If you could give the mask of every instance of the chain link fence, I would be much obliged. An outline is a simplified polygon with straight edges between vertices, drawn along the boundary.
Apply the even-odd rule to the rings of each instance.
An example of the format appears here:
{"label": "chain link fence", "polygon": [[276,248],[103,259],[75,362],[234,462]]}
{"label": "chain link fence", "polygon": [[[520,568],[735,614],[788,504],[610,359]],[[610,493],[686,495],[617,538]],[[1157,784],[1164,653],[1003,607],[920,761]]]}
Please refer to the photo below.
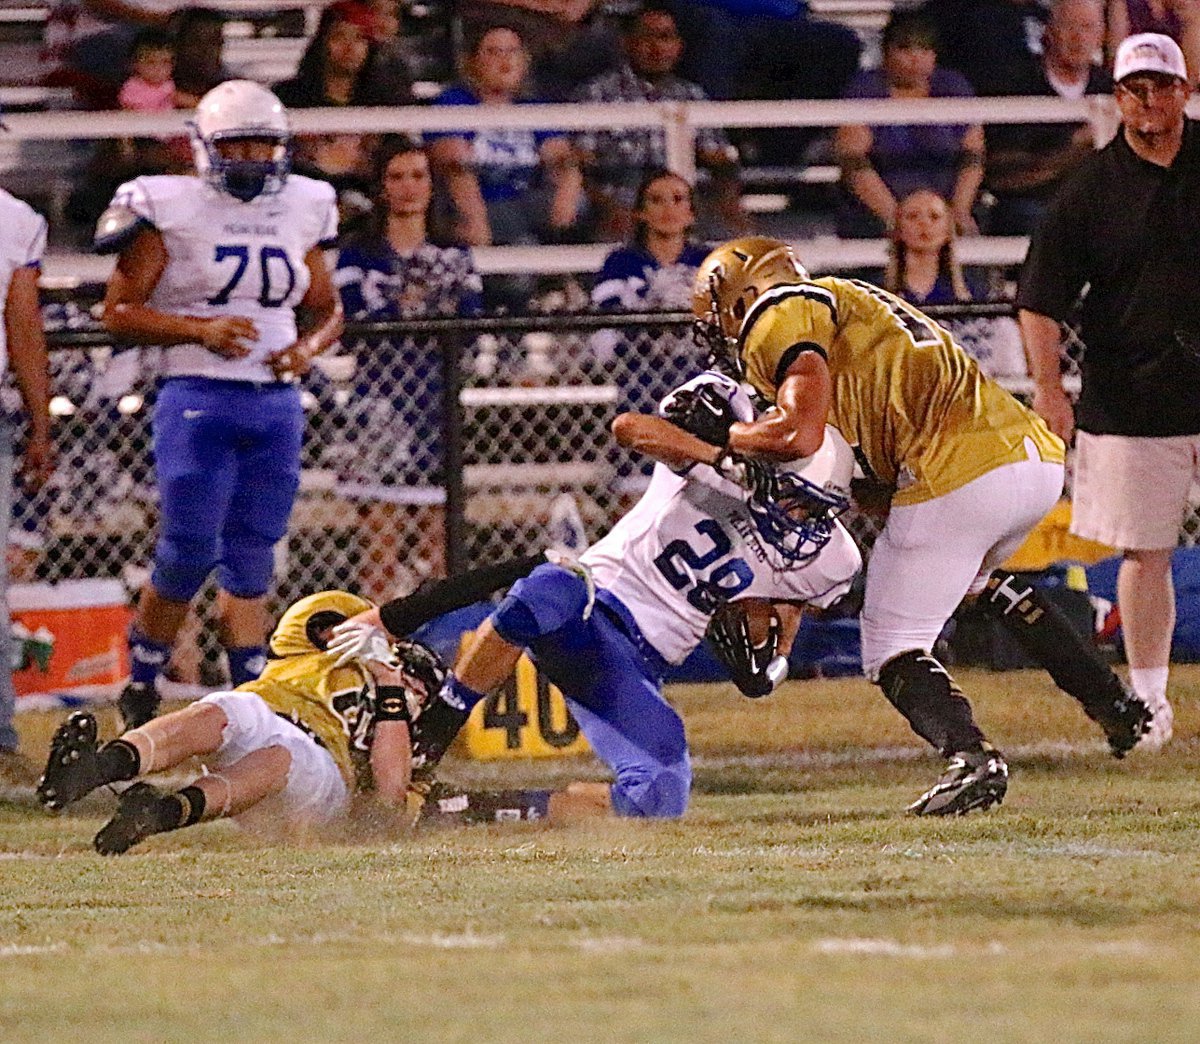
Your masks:
{"label": "chain link fence", "polygon": [[[611,419],[624,410],[651,411],[664,394],[703,367],[703,355],[693,344],[686,314],[514,317],[359,324],[349,329],[338,351],[324,358],[302,382],[308,429],[304,445],[302,483],[287,539],[278,549],[273,609],[316,589],[346,586],[378,601],[413,589],[422,579],[542,548],[551,503],[563,493],[574,496],[591,537],[598,537],[634,502],[648,480],[649,464],[618,448],[609,432]],[[33,497],[18,494],[9,549],[9,569],[17,581],[119,577],[133,593],[145,578],[153,556],[157,510],[149,427],[162,360],[157,349],[116,349],[79,305],[67,301],[49,306],[59,467],[51,485]],[[1024,375],[1019,338],[1006,305],[956,306],[943,321],[1001,380]],[[224,672],[208,620],[215,591],[208,590],[172,670],[188,683],[220,684]],[[866,546],[875,534],[869,518],[850,516],[849,526]],[[1200,541],[1200,500],[1182,535],[1187,543]],[[10,386],[6,406],[14,413],[19,405]]]}

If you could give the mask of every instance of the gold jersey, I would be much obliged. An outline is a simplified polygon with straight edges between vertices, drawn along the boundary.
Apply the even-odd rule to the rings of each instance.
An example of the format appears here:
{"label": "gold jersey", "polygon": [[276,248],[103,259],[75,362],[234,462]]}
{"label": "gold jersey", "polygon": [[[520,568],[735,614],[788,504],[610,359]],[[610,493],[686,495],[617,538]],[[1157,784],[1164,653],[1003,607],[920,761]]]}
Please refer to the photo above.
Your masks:
{"label": "gold jersey", "polygon": [[828,420],[850,442],[863,469],[896,491],[892,502],[899,505],[918,503],[953,491],[996,467],[1028,459],[1027,438],[1042,461],[1063,463],[1066,447],[1041,418],[980,371],[974,360],[955,344],[950,334],[914,307],[871,284],[827,276],[802,283],[773,287],[754,302],[741,325],[739,351],[749,383],[771,402],[793,361],[806,350],[820,350],[827,359],[832,381],[832,404]]}
{"label": "gold jersey", "polygon": [[358,775],[352,750],[357,741],[356,732],[360,711],[368,694],[369,679],[356,667],[334,667],[335,655],[319,652],[270,660],[259,678],[239,686],[236,690],[254,692],[273,710],[304,730],[331,754],[350,790],[357,788]]}

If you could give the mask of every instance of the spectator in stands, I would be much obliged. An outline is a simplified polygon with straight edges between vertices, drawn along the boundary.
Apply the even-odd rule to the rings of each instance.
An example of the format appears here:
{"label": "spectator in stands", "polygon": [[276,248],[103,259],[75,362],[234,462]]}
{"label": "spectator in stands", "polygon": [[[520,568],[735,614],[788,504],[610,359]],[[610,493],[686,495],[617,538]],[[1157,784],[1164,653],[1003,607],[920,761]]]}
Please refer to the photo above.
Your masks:
{"label": "spectator in stands", "polygon": [[[172,37],[162,29],[148,29],[139,34],[132,53],[132,74],[125,80],[118,95],[120,109],[145,112],[169,111],[176,107],[176,86],[173,79],[174,51]],[[195,100],[182,103],[190,107],[195,105]]]}
{"label": "spectator in stands", "polygon": [[723,100],[742,98],[838,98],[858,67],[861,44],[855,32],[844,25],[811,19],[804,0],[712,0],[711,4],[690,0],[667,0],[687,44],[683,73],[700,84],[710,97]]}
{"label": "spectator in stands", "polygon": [[971,301],[975,295],[968,286],[963,270],[956,257],[954,224],[947,201],[932,190],[918,189],[899,202],[889,244],[889,256],[883,284],[885,289],[916,305],[961,303]]}
{"label": "spectator in stands", "polygon": [[[984,134],[980,125],[933,125],[843,126],[837,131],[836,146],[848,197],[838,216],[838,234],[848,237],[880,236],[894,224],[897,200],[920,188],[929,188],[949,201],[957,230],[969,234],[977,231],[972,212],[983,176]],[[938,67],[935,30],[928,17],[912,11],[896,11],[883,31],[883,63],[881,69],[864,71],[853,80],[846,94],[851,98],[891,98],[968,97],[973,92],[961,74]]]}
{"label": "spectator in stands", "polygon": [[1131,35],[1152,32],[1169,36],[1179,43],[1184,54],[1193,85],[1200,74],[1200,0],[1108,0],[1108,51],[1114,55],[1121,41]]}
{"label": "spectator in stands", "polygon": [[[627,18],[622,35],[625,60],[620,67],[587,83],[575,96],[580,102],[643,102],[707,100],[701,87],[678,76],[676,72],[684,47],[671,11],[655,1]],[[584,168],[589,199],[595,209],[602,238],[627,238],[634,225],[634,195],[647,172],[666,164],[665,139],[661,129],[590,130],[577,136],[576,143]],[[737,151],[722,130],[701,128],[697,134],[696,160],[712,174],[716,208],[729,233],[746,229],[746,218],[741,209]]]}
{"label": "spectator in stands", "polygon": [[[295,76],[273,88],[284,105],[294,108],[396,105],[411,102],[410,83],[390,81],[383,71],[373,38],[377,30],[376,16],[367,5],[350,0],[341,0],[324,9],[315,34],[302,56]],[[305,135],[297,140],[296,169],[306,175],[331,182],[338,192],[342,222],[361,212],[369,196],[371,159],[374,138],[360,134]]]}
{"label": "spectator in stands", "polygon": [[[443,521],[435,487],[442,481],[442,357],[438,341],[428,336],[365,340],[357,346],[356,388],[347,427],[346,459],[338,492],[361,503],[367,560],[360,573],[364,591],[387,596],[401,583],[396,571],[414,562],[428,575],[444,572]],[[334,277],[348,319],[395,320],[473,315],[481,311],[482,285],[467,249],[434,245],[428,238],[428,214],[433,193],[428,156],[421,146],[399,138],[385,143],[376,163],[376,209],[367,227],[347,241],[340,251]],[[403,542],[406,534],[414,534],[407,547]]]}
{"label": "spectator in stands", "polygon": [[[0,366],[11,370],[28,416],[28,433],[25,441],[23,469],[27,485],[36,490],[49,478],[54,463],[50,433],[48,358],[38,298],[38,280],[47,231],[45,219],[6,192],[0,191],[0,291],[3,302],[3,322],[0,326]],[[32,785],[37,774],[18,752],[19,740],[13,726],[15,695],[12,678],[13,653],[11,628],[6,593],[8,568],[0,572],[0,783]],[[0,424],[0,540],[7,544],[11,521],[13,456],[12,437],[6,421]]]}
{"label": "spectator in stands", "polygon": [[[690,306],[694,277],[709,248],[689,237],[695,218],[692,187],[678,175],[661,168],[646,174],[637,190],[634,207],[635,224],[632,242],[613,251],[605,260],[591,296],[596,308],[614,311],[686,311]],[[625,333],[608,329],[596,335],[591,342],[593,352],[606,369],[614,373],[621,394],[617,412],[654,412],[664,395],[697,372],[702,363],[690,333],[674,331]],[[635,466],[626,452],[619,450],[615,465],[620,477],[619,486],[625,493],[643,489],[654,463],[641,458]]]}
{"label": "spectator in stands", "polygon": [[510,27],[520,35],[530,53],[532,76],[539,96],[552,100],[567,100],[580,85],[618,64],[621,57],[616,35],[604,13],[602,0],[472,0],[458,5],[465,38],[475,40],[490,28],[501,26]]}
{"label": "spectator in stands", "polygon": [[[988,232],[998,235],[1029,235],[1064,176],[1094,147],[1091,129],[1087,124],[1054,123],[1050,124],[994,124],[987,127],[986,185],[997,200],[989,218]],[[1042,96],[1072,98],[1112,92],[1111,76],[1093,61],[1101,52],[1105,29],[1103,0],[1055,0],[1043,38],[1043,54],[1012,62],[1002,75],[992,79],[986,92],[1004,96]]]}
{"label": "spectator in stands", "polygon": [[234,78],[233,74],[224,64],[224,17],[218,12],[209,8],[185,8],[173,21],[175,44],[174,80],[178,91],[183,95],[189,96],[195,101],[182,101],[194,105],[205,93],[226,80]]}
{"label": "spectator in stands", "polygon": [[44,85],[72,87],[83,105],[95,109],[115,109],[119,89],[128,74],[131,51],[138,32],[149,27],[166,29],[170,18],[179,5],[172,0],[56,0],[51,4],[44,31],[41,58]]}
{"label": "spectator in stands", "polygon": [[977,93],[997,94],[991,83],[997,78],[1002,78],[1010,65],[1041,54],[1041,38],[1047,18],[1046,0],[930,0],[919,10],[933,21],[938,37],[941,64],[962,74],[969,80]]}
{"label": "spectator in stands", "polygon": [[[563,238],[578,221],[582,196],[582,178],[568,138],[560,132],[512,129],[428,134],[430,160],[453,208],[455,237],[471,246],[541,242]],[[503,106],[533,101],[525,92],[530,58],[520,34],[510,28],[494,26],[469,42],[463,59],[464,81],[445,90],[434,104]]]}

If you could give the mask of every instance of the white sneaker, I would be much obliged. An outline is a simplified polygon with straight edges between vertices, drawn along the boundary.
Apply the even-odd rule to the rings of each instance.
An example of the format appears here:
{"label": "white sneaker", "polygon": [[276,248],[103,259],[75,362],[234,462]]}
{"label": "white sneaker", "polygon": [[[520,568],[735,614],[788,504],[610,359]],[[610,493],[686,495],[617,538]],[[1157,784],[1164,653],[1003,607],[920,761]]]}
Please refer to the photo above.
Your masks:
{"label": "white sneaker", "polygon": [[1173,710],[1169,702],[1164,696],[1149,703],[1153,716],[1147,731],[1137,745],[1136,750],[1153,751],[1159,751],[1173,736]]}

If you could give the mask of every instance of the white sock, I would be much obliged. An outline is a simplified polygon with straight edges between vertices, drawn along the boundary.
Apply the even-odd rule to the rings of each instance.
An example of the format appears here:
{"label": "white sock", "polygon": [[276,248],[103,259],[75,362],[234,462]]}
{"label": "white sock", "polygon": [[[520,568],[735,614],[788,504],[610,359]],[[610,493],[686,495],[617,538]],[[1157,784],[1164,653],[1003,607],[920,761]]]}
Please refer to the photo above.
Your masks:
{"label": "white sock", "polygon": [[1149,668],[1130,668],[1130,681],[1137,696],[1150,706],[1166,702],[1166,693],[1169,670],[1168,666]]}

